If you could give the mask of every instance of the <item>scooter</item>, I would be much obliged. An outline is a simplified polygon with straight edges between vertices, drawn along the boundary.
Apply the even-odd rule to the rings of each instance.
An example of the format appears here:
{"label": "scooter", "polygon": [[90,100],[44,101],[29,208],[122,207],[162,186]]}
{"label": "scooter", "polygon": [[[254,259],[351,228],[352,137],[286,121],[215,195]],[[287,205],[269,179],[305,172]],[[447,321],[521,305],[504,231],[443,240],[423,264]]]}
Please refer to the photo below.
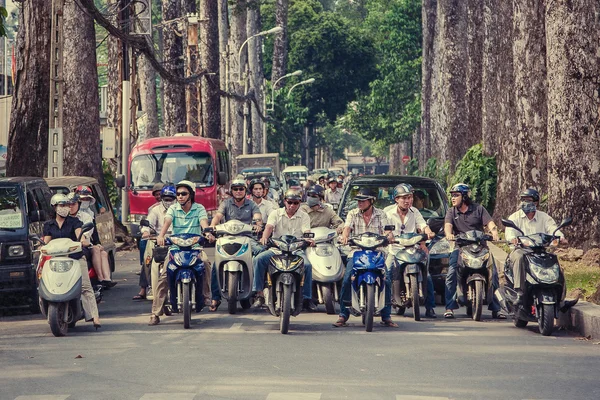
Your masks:
{"label": "scooter", "polygon": [[239,301],[243,309],[248,309],[251,305],[253,275],[252,250],[252,242],[253,226],[241,222],[237,220],[230,220],[228,222],[218,225],[214,231],[217,238],[215,249],[215,259],[214,268],[217,268],[217,277],[223,297],[228,300],[228,310],[229,314],[235,314],[237,310],[237,302]]}
{"label": "scooter", "polygon": [[394,258],[394,267],[392,271],[393,306],[398,309],[398,314],[403,314],[406,308],[414,307],[414,317],[415,321],[420,321],[420,306],[424,301],[426,290],[425,284],[427,280],[428,256],[426,252],[422,250],[420,243],[427,240],[427,236],[416,233],[405,233],[395,237],[398,246],[390,245],[391,251],[395,251]]}
{"label": "scooter", "polygon": [[[386,256],[384,252],[375,249],[381,246],[386,246],[388,242],[387,236],[382,236],[375,233],[367,232],[350,238],[348,242],[351,245],[357,246],[361,249],[356,251],[352,255],[354,263],[352,274],[351,294],[352,300],[352,305],[350,311],[354,316],[362,316],[362,320],[367,332],[371,332],[373,328],[373,319],[376,312],[380,312],[385,306],[385,293],[386,269],[385,262]],[[386,226],[384,230],[393,230],[394,226]]]}
{"label": "scooter", "polygon": [[492,240],[492,237],[480,231],[472,230],[458,235],[456,239],[456,244],[459,248],[458,267],[458,289],[457,293],[458,299],[463,299],[462,303],[467,306],[467,315],[471,315],[473,320],[480,321],[484,304],[490,304],[493,298],[492,277],[493,277],[494,259],[487,248],[486,241]]}
{"label": "scooter", "polygon": [[333,242],[336,236],[336,231],[325,227],[319,227],[310,229],[314,236],[315,246],[306,248],[306,255],[312,266],[313,293],[316,294],[318,304],[324,304],[326,309],[327,314],[335,314],[335,302],[339,302],[339,292],[345,269],[339,251]]}
{"label": "scooter", "polygon": [[[268,243],[268,247],[274,247],[275,253],[271,259],[267,273],[267,284],[264,290],[265,300],[269,310],[272,315],[280,318],[280,333],[287,334],[289,330],[290,315],[295,316],[299,315],[302,309],[302,289],[304,282],[304,275],[305,269],[303,257],[294,253],[300,250],[304,250],[310,243],[291,235],[285,235],[277,239],[271,238]],[[312,237],[313,233],[305,233],[306,238]]]}
{"label": "scooter", "polygon": [[[504,291],[507,308],[510,312],[514,313],[513,322],[516,327],[523,328],[530,322],[538,322],[540,333],[545,336],[551,335],[554,327],[554,319],[558,317],[565,280],[556,255],[547,252],[547,248],[560,236],[554,236],[560,228],[571,224],[572,218],[566,218],[559,225],[552,235],[538,233],[526,236],[511,220],[502,219],[503,225],[518,231],[522,236],[518,237],[518,247],[530,249],[531,253],[526,255],[525,282],[525,287],[523,291],[523,305],[516,306],[517,293],[513,290],[514,284],[513,268],[509,257],[507,257],[504,268],[506,280]],[[503,298],[501,294],[498,299],[502,302]]]}
{"label": "scooter", "polygon": [[66,336],[69,328],[74,328],[77,322],[84,317],[83,308],[81,300],[82,284],[82,277],[80,264],[81,260],[69,258],[68,255],[82,252],[81,236],[95,227],[89,223],[84,225],[77,241],[66,238],[55,239],[46,244],[37,236],[31,235],[30,239],[45,245],[40,248],[41,255],[40,260],[42,264],[38,266],[39,282],[38,290],[41,312],[47,319],[54,337]]}

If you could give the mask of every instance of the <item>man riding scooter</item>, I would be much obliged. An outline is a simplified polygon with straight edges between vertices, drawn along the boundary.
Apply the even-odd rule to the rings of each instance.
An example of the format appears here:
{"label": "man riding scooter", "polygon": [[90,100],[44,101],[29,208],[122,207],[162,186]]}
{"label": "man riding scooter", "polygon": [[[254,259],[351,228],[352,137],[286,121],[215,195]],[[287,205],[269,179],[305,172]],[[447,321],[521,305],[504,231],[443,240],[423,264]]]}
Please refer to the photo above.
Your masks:
{"label": "man riding scooter", "polygon": [[306,203],[302,204],[301,209],[309,215],[311,228],[323,227],[336,229],[338,234],[342,233],[343,225],[343,221],[331,207],[326,207],[322,201],[323,197],[322,196],[323,190],[319,187],[315,188],[312,188],[307,191]]}

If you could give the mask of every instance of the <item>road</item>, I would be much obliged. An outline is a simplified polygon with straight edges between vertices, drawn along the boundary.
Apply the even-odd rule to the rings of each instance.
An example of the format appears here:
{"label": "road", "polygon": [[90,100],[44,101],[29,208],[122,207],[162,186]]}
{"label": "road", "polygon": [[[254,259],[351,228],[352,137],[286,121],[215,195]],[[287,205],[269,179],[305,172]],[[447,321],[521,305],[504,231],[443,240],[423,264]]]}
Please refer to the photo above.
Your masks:
{"label": "road", "polygon": [[0,400],[149,399],[253,399],[270,400],[357,399],[416,400],[441,399],[600,399],[600,346],[564,331],[556,331],[552,337],[542,337],[534,326],[517,330],[511,322],[491,320],[487,311],[482,322],[470,321],[460,309],[455,320],[425,320],[415,323],[409,310],[406,317],[396,317],[399,329],[376,326],[373,333],[366,333],[358,318],[351,318],[349,328],[335,328],[330,325],[337,317],[319,313],[304,313],[292,320],[290,334],[280,335],[277,320],[264,310],[252,310],[229,316],[224,303],[216,313],[205,311],[193,315],[192,329],[184,331],[181,316],[165,317],[159,326],[147,326],[151,302],[133,302],[130,297],[137,293],[136,252],[118,253],[117,287],[107,292],[100,306],[102,328],[96,332],[90,324],[80,324],[64,338],[54,338],[41,315],[0,315]]}

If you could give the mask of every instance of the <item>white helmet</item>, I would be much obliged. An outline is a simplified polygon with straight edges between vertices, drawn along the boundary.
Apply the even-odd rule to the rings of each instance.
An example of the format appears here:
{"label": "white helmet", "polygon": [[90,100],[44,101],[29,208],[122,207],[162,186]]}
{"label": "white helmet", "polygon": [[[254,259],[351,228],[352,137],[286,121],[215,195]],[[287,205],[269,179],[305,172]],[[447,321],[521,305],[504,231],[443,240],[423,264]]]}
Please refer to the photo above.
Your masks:
{"label": "white helmet", "polygon": [[66,195],[61,193],[56,193],[58,194],[53,195],[50,202],[52,206],[61,205],[67,205],[71,204],[69,199]]}
{"label": "white helmet", "polygon": [[190,194],[190,199],[193,204],[195,201],[195,191],[196,185],[190,181],[186,180],[181,181],[175,185],[177,190],[180,187],[185,187],[189,190]]}

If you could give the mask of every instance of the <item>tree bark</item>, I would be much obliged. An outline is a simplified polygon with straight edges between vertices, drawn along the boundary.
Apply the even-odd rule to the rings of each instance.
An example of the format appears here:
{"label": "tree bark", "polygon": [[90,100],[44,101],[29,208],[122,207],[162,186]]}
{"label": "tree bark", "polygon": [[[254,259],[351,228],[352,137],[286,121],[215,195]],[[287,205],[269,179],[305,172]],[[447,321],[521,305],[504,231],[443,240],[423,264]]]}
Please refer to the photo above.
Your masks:
{"label": "tree bark", "polygon": [[548,212],[557,219],[572,216],[575,224],[566,230],[586,245],[597,247],[600,243],[600,141],[598,130],[600,126],[598,82],[600,74],[600,57],[597,49],[600,38],[600,5],[597,0],[574,0],[548,2],[545,18],[548,77],[548,147]]}
{"label": "tree bark", "polygon": [[144,55],[140,55],[138,59],[139,81],[140,79],[140,97],[142,109],[145,113],[146,117],[146,123],[145,138],[151,138],[160,136],[159,135],[157,101],[156,78],[156,73],[150,63]]}
{"label": "tree bark", "polygon": [[[187,131],[199,136],[206,136],[202,130],[202,117],[203,115],[200,94],[202,90],[201,86],[201,82],[198,81],[185,86],[186,110],[186,121]],[[198,39],[199,35],[198,28],[198,24],[190,24],[187,19],[184,25],[186,29],[185,40],[184,44],[186,57],[186,75],[190,76],[197,73],[199,69],[199,54]],[[182,7],[183,11],[182,15],[193,14],[197,13],[196,0],[182,0]]]}
{"label": "tree bark", "polygon": [[[243,69],[247,62],[247,47],[244,48],[238,60],[238,53],[241,46],[246,40],[247,4],[247,0],[239,0],[232,9],[232,13],[231,36],[230,34],[232,52],[231,63],[232,79],[230,87],[236,93],[243,94],[243,87],[240,83],[240,78],[243,74]],[[231,147],[230,147],[233,170],[237,171],[236,157],[242,153],[243,147],[243,122],[244,116],[243,112],[244,106],[243,102],[231,100]]]}
{"label": "tree bark", "polygon": [[[257,109],[256,104],[250,102],[251,118],[251,153],[258,154],[263,152],[262,148],[263,122],[259,115],[259,111],[264,115],[263,103],[265,94],[263,85],[264,77],[262,66],[262,38],[258,37],[249,41],[248,46],[248,62],[250,74],[250,88],[254,91],[260,110]],[[249,6],[247,16],[247,36],[250,37],[260,32],[261,28],[261,23],[260,10],[258,1],[254,0]]]}
{"label": "tree bark", "polygon": [[[166,136],[171,136],[177,133],[186,131],[186,112],[185,89],[183,85],[171,83],[164,80],[164,95],[163,93],[164,106],[163,123]],[[171,23],[163,27],[163,61],[166,69],[177,76],[184,77],[183,48],[183,42],[180,36],[184,32],[180,32],[177,23]],[[182,17],[181,0],[162,0],[162,19],[163,23]]]}
{"label": "tree bark", "polygon": [[[220,88],[225,91],[228,90],[230,75],[230,50],[228,47],[229,27],[228,8],[227,0],[218,0],[218,21],[219,49],[220,61],[219,65],[220,77]],[[228,146],[230,142],[229,104],[231,100],[224,98],[221,104],[221,136]]]}
{"label": "tree bark", "polygon": [[414,155],[418,160],[420,169],[424,169],[428,159],[431,157],[431,149],[430,145],[431,133],[431,124],[432,86],[433,66],[435,57],[434,48],[436,33],[437,9],[437,0],[423,0],[422,5],[423,46],[422,66],[421,127],[418,134],[416,150]]}
{"label": "tree bark", "polygon": [[218,139],[222,138],[221,131],[221,101],[219,93],[219,87],[225,87],[221,85],[220,54],[219,19],[219,4],[214,0],[201,0],[201,7],[200,20],[207,20],[200,25],[200,46],[201,66],[214,73],[214,75],[206,75],[203,80],[204,83],[202,92],[203,132],[206,137]]}
{"label": "tree bark", "polygon": [[[122,129],[121,125],[122,89],[122,44],[119,39],[111,35],[107,39],[107,57],[108,61],[107,72],[107,126],[115,129],[117,148],[120,148],[121,143],[121,133]],[[113,11],[110,15],[111,23],[118,27],[118,14]],[[110,0],[111,11],[116,9],[115,4],[119,0]]]}
{"label": "tree bark", "polygon": [[468,0],[467,7],[467,57],[468,61],[467,65],[466,78],[467,111],[465,116],[468,120],[468,135],[465,141],[465,147],[459,157],[463,156],[467,149],[481,141],[482,131],[482,94],[481,90],[482,76],[483,40],[483,0]]}
{"label": "tree bark", "polygon": [[17,64],[15,81],[14,96],[12,101],[8,143],[7,176],[45,176],[47,168],[47,156],[49,120],[50,62],[51,0],[32,0],[24,2],[19,14],[19,27],[16,48],[16,58]]}
{"label": "tree bark", "polygon": [[103,186],[104,182],[102,167],[102,154],[100,144],[100,132],[98,82],[94,22],[75,2],[64,2],[64,51],[63,55],[64,69],[64,110],[63,114],[64,162],[63,170],[65,175],[78,175],[95,177]]}
{"label": "tree bark", "polygon": [[[277,0],[276,11],[276,26],[279,26],[284,30],[275,36],[272,67],[272,71],[271,82],[275,82],[280,78],[286,74],[287,68],[287,48],[288,44],[287,29],[288,16],[289,0]],[[285,83],[284,79],[277,84],[282,87]]]}

